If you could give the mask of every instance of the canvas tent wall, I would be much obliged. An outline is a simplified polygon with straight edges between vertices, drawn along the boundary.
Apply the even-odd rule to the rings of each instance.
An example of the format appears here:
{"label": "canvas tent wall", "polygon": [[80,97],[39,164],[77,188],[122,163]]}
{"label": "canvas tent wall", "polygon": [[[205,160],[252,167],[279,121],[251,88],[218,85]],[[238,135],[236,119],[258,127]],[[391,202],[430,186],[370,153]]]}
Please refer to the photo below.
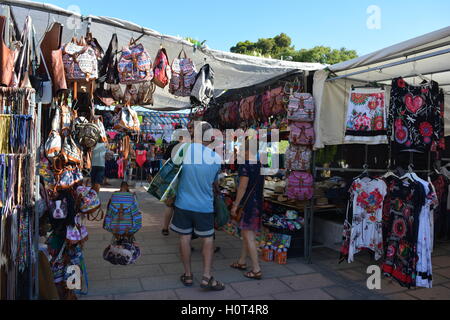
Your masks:
{"label": "canvas tent wall", "polygon": [[345,120],[349,95],[352,85],[359,86],[374,82],[386,85],[387,102],[390,98],[390,86],[392,79],[401,76],[410,84],[419,84],[425,79],[437,81],[446,93],[445,98],[445,111],[446,136],[450,136],[450,26],[443,29],[406,41],[358,58],[328,67],[327,70],[316,71],[314,78],[314,94],[318,109],[316,125],[317,140],[315,146],[316,150],[328,145],[337,145],[344,144]]}
{"label": "canvas tent wall", "polygon": [[[145,35],[139,40],[151,54],[155,56],[161,45],[166,48],[170,61],[177,57],[181,49],[185,49],[188,55],[194,62],[198,69],[206,63],[210,64],[215,72],[215,80],[216,96],[220,95],[227,90],[251,86],[290,72],[294,70],[311,71],[323,69],[324,65],[313,63],[303,63],[275,60],[236,54],[214,50],[204,47],[197,49],[189,42],[181,38],[165,35],[150,29],[139,26],[130,22],[114,18],[98,16],[81,16],[53,5],[19,0],[2,1],[1,9],[5,10],[10,6],[18,21],[20,29],[27,15],[32,17],[39,40],[54,21],[64,24],[63,43],[68,42],[75,35],[80,36],[85,34],[88,27],[105,51],[113,33],[118,33],[119,48],[127,44],[131,37],[138,38],[142,35]],[[155,106],[151,109],[166,111],[180,110],[190,108],[189,98],[176,98],[168,93],[168,88],[164,89],[157,88],[155,94]],[[69,29],[74,26],[79,26],[79,29]]]}

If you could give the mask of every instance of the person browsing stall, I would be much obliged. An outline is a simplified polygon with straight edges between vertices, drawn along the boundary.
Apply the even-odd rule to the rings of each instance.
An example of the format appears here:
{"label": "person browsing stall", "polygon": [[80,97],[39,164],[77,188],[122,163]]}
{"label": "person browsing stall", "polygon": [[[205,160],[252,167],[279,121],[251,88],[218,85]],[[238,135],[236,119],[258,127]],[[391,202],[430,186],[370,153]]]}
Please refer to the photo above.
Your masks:
{"label": "person browsing stall", "polygon": [[247,271],[247,258],[249,257],[252,263],[252,270],[243,275],[248,278],[259,280],[263,277],[258,257],[258,253],[256,243],[256,233],[260,231],[262,223],[264,180],[264,176],[261,175],[261,163],[257,160],[257,156],[252,149],[250,140],[246,138],[245,145],[245,163],[239,165],[238,173],[239,175],[239,185],[237,191],[237,195],[231,211],[231,216],[236,217],[240,206],[244,209],[239,223],[242,232],[243,240],[241,255],[238,261],[231,265],[232,268],[244,271]]}
{"label": "person browsing stall", "polygon": [[207,146],[210,142],[203,140],[207,131],[212,129],[211,125],[205,122],[197,122],[194,127],[196,132],[201,133],[201,137],[194,137],[194,141],[187,149],[179,181],[171,230],[180,235],[180,247],[181,257],[185,273],[181,276],[181,280],[184,285],[189,287],[193,285],[193,275],[191,271],[191,242],[193,234],[202,239],[203,239],[203,276],[201,284],[201,288],[214,291],[221,291],[225,289],[225,285],[219,281],[215,280],[211,273],[214,250],[214,237],[215,233],[214,224],[215,220],[214,209],[214,185],[217,181],[221,168],[222,158]]}
{"label": "person browsing stall", "polygon": [[101,140],[99,140],[92,153],[92,162],[91,177],[91,181],[92,189],[99,193],[101,184],[103,184],[105,175],[105,163],[106,159],[105,157],[107,150],[105,143]]}

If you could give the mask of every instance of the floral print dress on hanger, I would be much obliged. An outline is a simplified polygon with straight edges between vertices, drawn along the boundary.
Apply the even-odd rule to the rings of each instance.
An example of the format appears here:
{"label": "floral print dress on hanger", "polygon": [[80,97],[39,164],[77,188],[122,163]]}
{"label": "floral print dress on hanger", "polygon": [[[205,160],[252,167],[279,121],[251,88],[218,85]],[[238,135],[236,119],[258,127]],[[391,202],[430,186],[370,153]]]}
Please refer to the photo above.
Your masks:
{"label": "floral print dress on hanger", "polygon": [[383,211],[383,207],[384,199],[387,193],[387,187],[385,182],[379,179],[363,178],[355,180],[351,188],[351,201],[353,204],[353,217],[351,229],[351,234],[349,243],[348,262],[351,263],[354,261],[354,255],[365,249],[371,250],[375,255],[375,259],[378,260],[382,258],[384,253],[383,246],[383,235],[382,231]]}

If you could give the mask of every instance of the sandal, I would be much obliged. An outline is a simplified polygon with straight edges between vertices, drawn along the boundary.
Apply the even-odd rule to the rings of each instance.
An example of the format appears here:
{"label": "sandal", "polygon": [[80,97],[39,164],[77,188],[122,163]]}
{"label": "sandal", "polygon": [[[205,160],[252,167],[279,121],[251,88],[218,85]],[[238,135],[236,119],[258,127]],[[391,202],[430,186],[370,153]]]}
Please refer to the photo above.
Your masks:
{"label": "sandal", "polygon": [[[190,276],[182,275],[180,279],[184,286],[188,287],[192,287],[193,285],[193,281],[194,279],[193,275]],[[192,282],[190,282],[191,280]]]}
{"label": "sandal", "polygon": [[243,275],[247,278],[257,280],[261,280],[262,278],[262,271],[260,271],[256,273],[253,271],[246,273]]}
{"label": "sandal", "polygon": [[[220,282],[215,280],[213,276],[209,279],[205,277],[203,277],[201,287],[202,289],[206,289],[212,291],[221,291],[225,290],[225,286],[224,284]],[[203,282],[208,282],[207,286],[203,284]],[[217,284],[213,285],[215,281],[216,283]]]}
{"label": "sandal", "polygon": [[165,236],[169,236],[169,230],[162,230],[162,234]]}
{"label": "sandal", "polygon": [[245,264],[239,264],[239,262],[236,262],[234,263],[230,266],[231,268],[243,271],[246,271],[247,269],[247,265]]}

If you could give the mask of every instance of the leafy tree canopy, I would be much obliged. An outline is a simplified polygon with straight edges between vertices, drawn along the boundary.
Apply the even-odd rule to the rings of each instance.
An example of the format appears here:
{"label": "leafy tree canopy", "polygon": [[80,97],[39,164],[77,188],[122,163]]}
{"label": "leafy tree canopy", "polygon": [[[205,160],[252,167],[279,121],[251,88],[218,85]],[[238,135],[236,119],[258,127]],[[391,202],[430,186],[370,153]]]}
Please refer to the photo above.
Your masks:
{"label": "leafy tree canopy", "polygon": [[235,46],[230,49],[231,52],[249,55],[266,57],[283,60],[290,60],[300,62],[313,62],[325,64],[334,64],[358,57],[356,50],[348,50],[345,48],[337,49],[333,49],[329,47],[319,46],[309,49],[296,50],[294,46],[292,46],[292,40],[287,34],[283,33],[272,38],[261,38],[256,42],[252,42],[248,40],[243,42],[238,42]]}

